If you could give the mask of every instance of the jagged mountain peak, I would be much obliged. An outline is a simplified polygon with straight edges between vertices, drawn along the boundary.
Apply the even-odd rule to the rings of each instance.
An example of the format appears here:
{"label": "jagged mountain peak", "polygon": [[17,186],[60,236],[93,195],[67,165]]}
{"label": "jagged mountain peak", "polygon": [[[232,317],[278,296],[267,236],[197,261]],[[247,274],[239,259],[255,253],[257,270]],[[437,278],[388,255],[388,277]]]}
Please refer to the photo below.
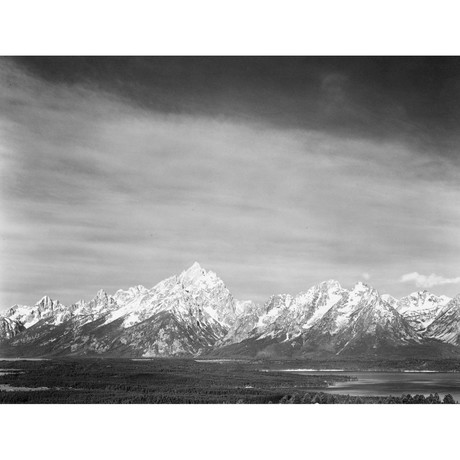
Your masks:
{"label": "jagged mountain peak", "polygon": [[429,304],[436,303],[440,301],[444,301],[451,298],[445,296],[439,297],[430,292],[426,290],[422,290],[420,291],[412,292],[412,293],[400,299],[399,302],[402,305],[416,307],[425,307]]}
{"label": "jagged mountain peak", "polygon": [[195,261],[189,268],[185,270],[179,275],[179,279],[182,283],[187,284],[192,283],[196,280],[202,276],[206,274],[206,270],[203,269],[199,263]]}
{"label": "jagged mountain peak", "polygon": [[449,302],[450,298],[443,296],[439,297],[426,290],[420,290],[403,297],[395,303],[394,308],[398,311],[417,333],[421,333],[426,330],[428,326],[432,323],[441,311],[444,306]]}
{"label": "jagged mountain peak", "polygon": [[329,280],[323,281],[319,283],[319,286],[328,288],[341,289],[342,289],[342,287],[338,280],[330,279]]}
{"label": "jagged mountain peak", "polygon": [[[212,271],[205,270],[197,261],[187,269],[160,282],[150,289],[138,284],[109,296],[103,288],[88,302],[80,301],[67,307],[45,296],[33,307],[15,306],[9,310],[1,324],[3,339],[13,344],[29,343],[34,350],[51,343],[44,338],[47,333],[69,334],[67,338],[56,342],[56,353],[71,349],[73,353],[124,353],[137,356],[162,356],[205,353],[229,346],[236,346],[243,350],[252,349],[271,354],[272,347],[303,353],[320,350],[338,354],[358,352],[418,343],[426,338],[460,345],[460,294],[453,299],[443,296],[438,297],[423,289],[398,300],[388,295],[380,296],[377,290],[361,280],[350,289],[343,288],[336,279],[325,280],[295,295],[286,294],[272,295],[265,304],[256,304],[250,301],[240,302],[234,299],[222,280]],[[433,327],[426,328],[436,318]]]}
{"label": "jagged mountain peak", "polygon": [[208,271],[203,268],[196,262],[190,267],[184,271],[177,277],[170,278],[164,281],[164,285],[176,284],[182,288],[187,293],[195,293],[195,294],[207,292],[209,293],[219,291],[224,291],[229,294],[228,290],[220,277],[213,271]]}
{"label": "jagged mountain peak", "polygon": [[100,289],[97,293],[96,295],[96,299],[102,299],[100,300],[107,298],[108,295],[104,289]]}
{"label": "jagged mountain peak", "polygon": [[381,296],[382,300],[387,303],[395,309],[398,303],[398,299],[394,297],[389,294],[384,294],[382,295]]}
{"label": "jagged mountain peak", "polygon": [[438,296],[434,294],[427,290],[422,290],[411,293],[407,296],[402,298],[400,302],[411,302],[414,304],[416,303],[421,306],[427,303],[440,302],[444,304],[448,303],[452,299],[449,297],[444,295]]}
{"label": "jagged mountain peak", "polygon": [[349,292],[348,301],[349,304],[356,304],[365,301],[368,303],[370,302],[374,302],[378,299],[381,299],[379,292],[373,287],[367,284],[360,281],[355,284]]}
{"label": "jagged mountain peak", "polygon": [[126,290],[120,289],[116,291],[112,297],[117,301],[121,301],[122,303],[128,299],[128,298],[132,298],[141,295],[146,295],[151,291],[142,285],[137,285],[135,286],[130,287]]}
{"label": "jagged mountain peak", "polygon": [[407,297],[418,300],[423,300],[432,297],[437,297],[426,289],[423,290],[421,290],[410,293]]}
{"label": "jagged mountain peak", "polygon": [[42,297],[35,305],[45,307],[52,306],[54,302],[53,301],[48,295],[46,295]]}
{"label": "jagged mountain peak", "polygon": [[16,320],[12,320],[11,318],[0,316],[0,342],[11,339],[17,335],[25,329],[25,328],[21,322]]}
{"label": "jagged mountain peak", "polygon": [[203,269],[200,264],[199,262],[195,261],[194,262],[187,270],[184,271],[192,271],[201,270]]}
{"label": "jagged mountain peak", "polygon": [[375,288],[368,284],[362,281],[359,281],[355,283],[351,290],[352,291],[377,291]]}
{"label": "jagged mountain peak", "polygon": [[441,308],[435,319],[430,323],[425,332],[427,337],[434,338],[441,341],[455,345],[460,345],[460,295],[457,295]]}

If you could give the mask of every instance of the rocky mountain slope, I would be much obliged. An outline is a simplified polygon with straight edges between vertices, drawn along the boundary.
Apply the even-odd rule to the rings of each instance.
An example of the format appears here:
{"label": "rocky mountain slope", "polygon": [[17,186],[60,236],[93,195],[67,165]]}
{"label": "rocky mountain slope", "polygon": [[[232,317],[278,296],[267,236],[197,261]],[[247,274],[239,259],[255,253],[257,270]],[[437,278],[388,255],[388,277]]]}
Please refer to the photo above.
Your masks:
{"label": "rocky mountain slope", "polygon": [[445,296],[438,297],[425,290],[411,294],[397,301],[394,307],[407,321],[417,332],[422,332],[433,322],[440,312],[441,310],[451,299]]}
{"label": "rocky mountain slope", "polygon": [[[251,318],[253,323],[252,329],[246,326],[244,333],[238,337],[231,337],[231,343],[236,344],[229,353],[243,351],[254,356],[303,355],[310,352],[321,351],[336,354],[364,353],[368,351],[377,352],[381,349],[419,344],[422,339],[396,309],[382,299],[376,290],[362,283],[358,283],[351,290],[343,289],[337,281],[329,280],[293,297],[288,295],[274,296],[267,302],[257,318]],[[236,322],[247,322],[245,317]],[[229,344],[227,336],[222,343]]]}
{"label": "rocky mountain slope", "polygon": [[455,298],[450,300],[440,311],[434,320],[430,324],[426,330],[425,334],[427,338],[431,338],[455,345],[460,346],[460,295],[457,295]]}
{"label": "rocky mountain slope", "polygon": [[240,303],[234,299],[224,284],[215,273],[202,269],[196,262],[186,271],[162,281],[150,289],[140,286],[133,287],[125,291],[119,290],[112,297],[102,290],[89,302],[80,301],[67,307],[44,296],[34,307],[16,306],[7,311],[2,323],[16,321],[24,330],[19,334],[2,330],[3,346],[21,353],[39,355],[71,354],[75,355],[104,354],[143,356],[195,355],[206,352],[218,341],[223,339],[246,303]]}
{"label": "rocky mountain slope", "polygon": [[189,269],[162,281],[153,287],[136,286],[110,295],[102,290],[89,302],[81,300],[68,307],[46,296],[33,306],[14,305],[0,317],[0,353],[25,356],[86,355],[149,357],[216,355],[239,355],[261,357],[305,356],[315,352],[336,355],[384,354],[395,350],[416,354],[418,349],[443,345],[453,347],[460,346],[460,295],[453,299],[435,296],[425,291],[414,293],[399,300],[387,295],[381,295],[371,286],[358,282],[350,291],[333,280],[326,281],[294,296],[287,294],[273,296],[263,305],[256,305],[253,301],[236,301],[219,276],[195,263]]}
{"label": "rocky mountain slope", "polygon": [[12,319],[7,317],[0,317],[0,340],[6,340],[11,339],[24,330],[26,329],[21,322]]}

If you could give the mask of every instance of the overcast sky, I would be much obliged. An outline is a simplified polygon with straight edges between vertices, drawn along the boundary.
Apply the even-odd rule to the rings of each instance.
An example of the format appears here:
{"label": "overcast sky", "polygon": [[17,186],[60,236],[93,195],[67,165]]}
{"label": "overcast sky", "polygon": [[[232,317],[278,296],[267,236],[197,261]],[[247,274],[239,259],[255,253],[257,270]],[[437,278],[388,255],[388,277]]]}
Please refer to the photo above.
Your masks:
{"label": "overcast sky", "polygon": [[460,60],[455,58],[247,58],[3,58],[0,62],[0,160],[1,310],[15,303],[32,304],[46,294],[65,303],[92,298],[100,287],[111,293],[140,283],[150,288],[164,278],[181,271],[196,261],[222,278],[236,298],[264,301],[273,293],[296,293],[331,277],[347,288],[361,280],[398,297],[423,288],[452,296],[460,292]]}

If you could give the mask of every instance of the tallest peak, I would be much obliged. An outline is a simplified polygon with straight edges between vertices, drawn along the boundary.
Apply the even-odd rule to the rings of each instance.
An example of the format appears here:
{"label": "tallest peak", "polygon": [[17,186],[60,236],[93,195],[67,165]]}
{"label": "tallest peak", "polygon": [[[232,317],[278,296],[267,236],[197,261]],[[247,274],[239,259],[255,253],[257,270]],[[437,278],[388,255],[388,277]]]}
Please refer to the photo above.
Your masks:
{"label": "tallest peak", "polygon": [[180,278],[184,283],[192,282],[203,275],[205,272],[202,268],[198,262],[194,262],[189,268],[181,273]]}
{"label": "tallest peak", "polygon": [[190,271],[202,270],[202,268],[200,264],[199,264],[196,260],[188,270],[187,268],[187,272]]}

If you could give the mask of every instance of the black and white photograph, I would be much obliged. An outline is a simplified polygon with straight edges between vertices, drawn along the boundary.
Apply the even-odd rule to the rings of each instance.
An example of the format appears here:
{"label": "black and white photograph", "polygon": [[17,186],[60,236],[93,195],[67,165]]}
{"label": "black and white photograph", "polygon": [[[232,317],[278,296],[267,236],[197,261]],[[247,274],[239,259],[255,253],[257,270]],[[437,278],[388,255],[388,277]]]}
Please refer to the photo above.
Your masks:
{"label": "black and white photograph", "polygon": [[6,218],[2,229],[3,277],[1,331],[1,402],[98,403],[454,403],[460,400],[460,237],[459,137],[460,59],[456,57],[178,57],[34,57],[6,58],[1,61],[2,109],[2,210]]}
{"label": "black and white photograph", "polygon": [[[135,405],[149,417],[177,413],[175,408],[214,406],[218,417],[225,418],[223,406],[245,406],[240,417],[260,416],[280,420],[295,412],[299,418],[334,417],[333,409],[348,415],[366,405],[367,420],[380,417],[382,406],[439,405],[438,412],[416,412],[446,419],[460,399],[460,57],[454,53],[415,52],[336,53],[232,52],[155,52],[154,46],[127,54],[120,48],[107,52],[26,52],[3,53],[0,65],[0,404],[41,414],[59,407],[88,408],[95,419],[110,405],[111,417],[126,421],[124,406]],[[403,408],[393,418],[412,416],[417,409]],[[297,405],[297,409],[274,409],[273,405]]]}

